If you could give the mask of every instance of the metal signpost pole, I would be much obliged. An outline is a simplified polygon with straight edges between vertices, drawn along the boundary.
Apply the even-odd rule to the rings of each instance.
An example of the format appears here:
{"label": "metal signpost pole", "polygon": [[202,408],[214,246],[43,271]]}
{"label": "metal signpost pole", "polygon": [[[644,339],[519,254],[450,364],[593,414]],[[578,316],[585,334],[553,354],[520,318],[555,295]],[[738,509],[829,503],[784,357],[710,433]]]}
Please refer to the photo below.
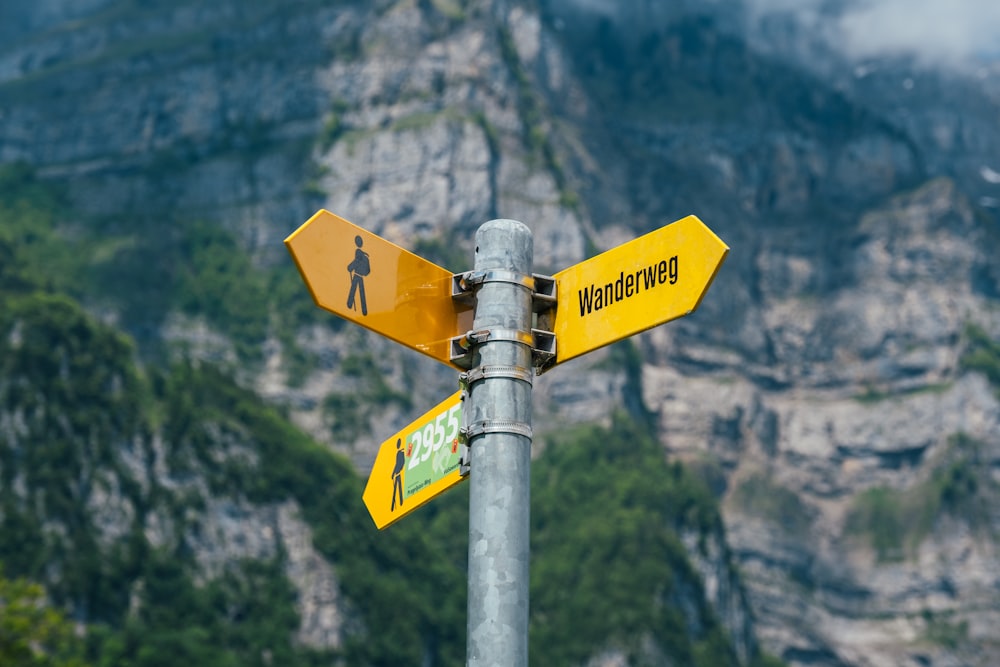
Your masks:
{"label": "metal signpost pole", "polygon": [[471,455],[468,572],[467,667],[522,667],[528,665],[529,489],[531,434],[532,344],[532,280],[533,246],[531,232],[523,223],[512,220],[492,220],[482,225],[476,232],[475,280],[479,283],[471,340],[473,347],[473,365],[467,376],[469,391],[465,424]]}

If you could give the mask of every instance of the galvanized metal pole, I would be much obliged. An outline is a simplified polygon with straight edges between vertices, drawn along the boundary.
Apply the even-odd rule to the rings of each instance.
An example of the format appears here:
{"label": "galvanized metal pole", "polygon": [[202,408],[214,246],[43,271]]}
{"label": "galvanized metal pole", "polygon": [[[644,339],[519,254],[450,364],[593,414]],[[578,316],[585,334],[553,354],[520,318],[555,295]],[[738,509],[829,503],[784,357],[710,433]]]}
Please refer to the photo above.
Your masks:
{"label": "galvanized metal pole", "polygon": [[528,665],[529,534],[532,360],[531,316],[533,247],[531,232],[522,222],[503,219],[486,222],[478,230],[474,273],[481,282],[478,292],[473,327],[480,342],[473,347],[473,364],[470,372],[466,424],[471,444],[470,501],[468,568],[467,667],[520,667]]}

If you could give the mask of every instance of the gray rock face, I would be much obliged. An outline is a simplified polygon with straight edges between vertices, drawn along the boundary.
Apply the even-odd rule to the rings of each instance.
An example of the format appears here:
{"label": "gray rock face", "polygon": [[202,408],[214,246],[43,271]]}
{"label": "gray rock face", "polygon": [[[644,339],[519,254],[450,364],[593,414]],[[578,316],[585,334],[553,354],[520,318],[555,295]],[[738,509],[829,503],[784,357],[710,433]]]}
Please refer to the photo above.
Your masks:
{"label": "gray rock face", "polygon": [[300,627],[297,639],[305,645],[316,648],[333,649],[340,647],[349,624],[351,611],[340,592],[338,579],[333,569],[313,546],[311,531],[298,515],[298,510],[293,503],[286,503],[278,508],[278,533],[288,560],[286,571],[298,594],[297,610],[300,616]]}
{"label": "gray rock face", "polygon": [[[688,545],[711,600],[746,660],[756,631],[764,648],[795,665],[986,665],[1000,662],[992,630],[1000,620],[996,510],[1000,440],[1000,407],[995,388],[961,364],[971,324],[1000,339],[997,209],[1000,193],[997,72],[985,64],[980,79],[960,78],[889,62],[861,71],[829,55],[807,73],[788,53],[803,54],[803,35],[790,24],[768,23],[772,49],[762,56],[734,33],[745,17],[726,3],[712,3],[713,20],[690,17],[690,4],[551,2],[540,12],[517,3],[466,3],[461,20],[447,15],[438,2],[298,3],[266,18],[236,4],[168,8],[98,21],[104,2],[47,2],[0,12],[0,141],[0,163],[26,159],[48,177],[69,183],[72,208],[86,216],[131,214],[149,219],[202,216],[234,228],[262,264],[286,261],[279,241],[321,205],[406,248],[435,247],[455,272],[471,267],[473,230],[491,217],[522,219],[534,232],[536,271],[552,273],[689,213],[697,213],[733,250],[697,314],[633,338],[644,360],[636,383],[605,349],[562,366],[536,381],[535,431],[542,433],[640,404],[651,412],[667,451],[705,470],[724,496],[728,545],[748,586],[745,596],[724,571],[726,547],[720,541],[710,559]],[[297,342],[321,361],[307,378],[287,378],[279,341],[269,340],[264,370],[250,381],[314,436],[347,454],[366,473],[380,441],[455,389],[453,372],[365,332],[318,328],[300,329]],[[334,571],[317,556],[293,507],[254,508],[219,499],[206,515],[198,553],[207,574],[235,558],[288,551],[288,574],[300,592],[303,643],[335,647],[346,627]],[[412,405],[389,405],[364,416],[370,435],[335,436],[323,401],[358,386],[339,366],[359,346],[372,354],[386,379],[412,393]],[[214,360],[231,353],[223,336],[174,314],[161,335]],[[132,511],[111,479],[95,483],[92,499],[103,539],[111,540]],[[169,484],[169,473],[122,460],[140,484]],[[145,529],[152,542],[175,539],[179,528],[154,514]],[[25,416],[3,413],[0,428],[17,438]],[[593,665],[624,665],[625,656],[610,650],[591,659]],[[974,490],[954,497],[954,475],[972,475]],[[7,42],[14,25],[28,37]]]}
{"label": "gray rock face", "polygon": [[[933,498],[944,471],[956,465],[955,436],[961,433],[980,444],[980,453],[967,460],[984,503],[996,501],[995,461],[1000,453],[1000,399],[980,375],[964,372],[959,361],[965,328],[970,323],[997,332],[996,305],[976,294],[968,278],[982,259],[983,232],[950,181],[937,181],[863,217],[852,252],[841,259],[851,270],[846,286],[822,298],[790,294],[788,287],[810,269],[806,263],[772,253],[758,261],[774,278],[764,282],[763,319],[770,324],[774,354],[784,375],[780,389],[759,381],[751,363],[691,348],[679,352],[667,333],[653,337],[649,344],[709,370],[693,376],[667,364],[645,366],[643,376],[644,401],[657,413],[667,448],[695,460],[712,459],[728,471],[729,486],[726,515],[729,539],[746,578],[763,644],[795,664],[851,665],[992,664],[997,658],[989,632],[981,632],[998,613],[995,603],[984,601],[997,590],[997,523],[996,511],[963,509],[954,514],[937,507],[918,534],[901,538],[897,553],[879,553],[877,535],[897,530],[891,515],[870,526],[877,536],[859,536],[851,524],[876,488],[903,497]],[[745,491],[760,474],[769,475],[773,486],[752,486],[759,499],[750,503]],[[760,501],[760,494],[773,494],[775,504]]]}
{"label": "gray rock face", "polygon": [[[154,437],[152,448],[155,453],[151,474],[147,482],[176,497],[200,497],[203,509],[194,512],[190,507],[180,519],[156,508],[147,514],[144,531],[151,546],[174,549],[180,540],[194,552],[200,581],[210,580],[244,560],[272,560],[281,556],[287,578],[295,589],[300,623],[297,638],[303,645],[319,649],[340,648],[353,613],[340,591],[338,578],[333,568],[314,548],[310,529],[302,519],[294,501],[270,505],[255,505],[242,496],[213,494],[204,478],[186,473],[176,475],[166,462],[168,458],[159,437]],[[214,435],[220,444],[211,452],[216,462],[222,464],[235,460],[253,467],[258,463],[247,447],[231,434],[219,432]],[[91,497],[95,526],[122,525],[120,518],[107,515],[120,512],[119,503],[109,503],[106,494],[98,493]]]}

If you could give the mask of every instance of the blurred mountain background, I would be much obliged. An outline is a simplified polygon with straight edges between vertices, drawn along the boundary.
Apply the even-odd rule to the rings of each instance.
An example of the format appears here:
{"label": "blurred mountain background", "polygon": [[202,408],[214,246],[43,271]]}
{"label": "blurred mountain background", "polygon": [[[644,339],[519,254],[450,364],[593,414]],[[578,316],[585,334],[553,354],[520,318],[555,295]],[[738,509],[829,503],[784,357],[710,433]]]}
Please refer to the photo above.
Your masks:
{"label": "blurred mountain background", "polygon": [[218,0],[7,0],[0,16],[0,664],[457,666],[464,663],[467,491],[454,491],[379,534],[359,498],[379,442],[455,390],[455,372],[316,309],[280,241],[322,206],[455,272],[471,268],[475,228],[492,217],[518,218],[534,230],[536,272],[552,273],[686,215],[697,214],[733,249],[697,313],[562,365],[535,381],[530,649],[533,665],[594,667],[677,665],[943,666],[1000,664],[1000,247],[1000,6],[984,1],[654,0]]}

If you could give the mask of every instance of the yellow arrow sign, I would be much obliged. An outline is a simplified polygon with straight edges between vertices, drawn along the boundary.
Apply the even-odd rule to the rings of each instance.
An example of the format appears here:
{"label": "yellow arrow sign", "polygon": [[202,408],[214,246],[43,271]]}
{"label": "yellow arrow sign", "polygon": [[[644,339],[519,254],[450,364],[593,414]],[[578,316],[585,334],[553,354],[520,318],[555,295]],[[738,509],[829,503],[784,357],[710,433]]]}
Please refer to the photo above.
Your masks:
{"label": "yellow arrow sign", "polygon": [[568,268],[554,275],[557,285],[557,305],[551,327],[556,339],[556,364],[687,314],[696,309],[729,251],[729,247],[695,216],[689,216]]}
{"label": "yellow arrow sign", "polygon": [[459,470],[460,445],[459,432],[462,416],[461,392],[457,392],[384,442],[380,447],[363,494],[363,500],[377,527],[382,529],[464,480]]}
{"label": "yellow arrow sign", "polygon": [[320,210],[286,239],[285,243],[318,306],[445,363],[451,365],[449,339],[471,330],[473,314],[470,306],[454,301],[451,296],[451,272],[349,222],[325,210]]}

